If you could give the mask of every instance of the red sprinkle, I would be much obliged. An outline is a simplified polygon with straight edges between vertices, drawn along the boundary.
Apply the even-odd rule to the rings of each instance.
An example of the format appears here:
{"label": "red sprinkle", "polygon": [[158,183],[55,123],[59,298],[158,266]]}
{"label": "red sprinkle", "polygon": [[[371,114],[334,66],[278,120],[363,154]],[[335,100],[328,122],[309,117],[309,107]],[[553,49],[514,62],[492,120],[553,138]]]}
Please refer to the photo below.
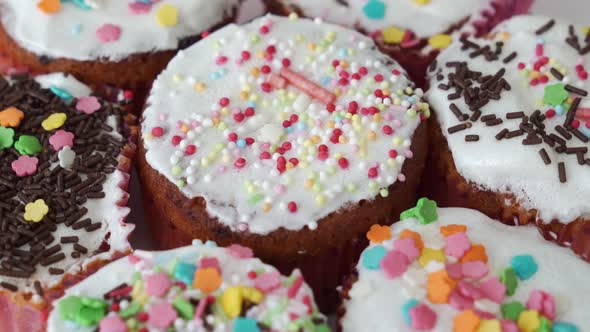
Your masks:
{"label": "red sprinkle", "polygon": [[237,122],[241,122],[245,119],[245,115],[241,112],[238,112],[240,113],[237,113],[233,115],[233,119]]}
{"label": "red sprinkle", "polygon": [[349,166],[349,162],[346,158],[342,157],[344,158],[340,158],[338,161],[339,166],[343,169],[347,169]]}
{"label": "red sprinkle", "polygon": [[297,114],[292,114],[289,119],[289,120],[292,124],[298,122],[299,118]]}
{"label": "red sprinkle", "polygon": [[297,204],[295,202],[291,201],[292,202],[289,202],[287,207],[290,212],[293,213],[297,212]]}
{"label": "red sprinkle", "polygon": [[262,160],[270,159],[271,158],[271,154],[267,151],[265,151],[261,153],[259,158]]}
{"label": "red sprinkle", "polygon": [[197,151],[197,147],[194,145],[188,145],[185,150],[185,154],[188,155],[192,155]]}
{"label": "red sprinkle", "polygon": [[250,107],[248,107],[244,112],[244,113],[247,117],[251,117],[255,115],[255,111],[254,108]]}
{"label": "red sprinkle", "polygon": [[251,279],[255,279],[257,277],[257,273],[254,271],[249,271],[247,274],[248,278]]}
{"label": "red sprinkle", "polygon": [[151,132],[154,137],[159,137],[163,136],[164,133],[164,129],[161,127],[154,127]]}
{"label": "red sprinkle", "polygon": [[261,88],[264,92],[268,93],[272,91],[272,87],[270,83],[265,82],[261,84]]}
{"label": "red sprinkle", "polygon": [[118,312],[120,310],[120,306],[118,302],[113,302],[110,307],[110,310],[116,312]]}
{"label": "red sprinkle", "polygon": [[271,68],[267,65],[265,65],[261,67],[261,72],[265,74],[267,74],[271,72]]}
{"label": "red sprinkle", "polygon": [[376,74],[374,78],[376,82],[382,82],[384,78],[383,75],[379,74]]}
{"label": "red sprinkle", "polygon": [[246,159],[242,158],[238,158],[235,162],[234,165],[235,167],[240,169],[244,167],[246,164]]}
{"label": "red sprinkle", "polygon": [[292,144],[291,143],[287,141],[288,142],[284,142],[281,146],[284,150],[288,151],[292,148]]}
{"label": "red sprinkle", "polygon": [[288,120],[284,120],[282,124],[284,128],[287,128],[291,126],[291,122]]}
{"label": "red sprinkle", "polygon": [[239,136],[235,133],[229,133],[228,136],[228,140],[232,142],[233,142],[237,141],[238,137]]}
{"label": "red sprinkle", "polygon": [[394,131],[392,127],[388,125],[384,125],[382,128],[382,130],[383,134],[388,135],[392,135]]}
{"label": "red sprinkle", "polygon": [[291,61],[288,59],[286,58],[282,60],[282,65],[286,67],[289,67],[291,65]]}
{"label": "red sprinkle", "polygon": [[264,35],[265,34],[267,34],[270,30],[268,26],[262,26],[261,28],[260,26],[259,32]]}
{"label": "red sprinkle", "polygon": [[398,156],[398,152],[394,149],[390,149],[392,150],[389,150],[388,154],[390,158],[396,158]]}
{"label": "red sprinkle", "polygon": [[367,68],[363,66],[364,67],[360,67],[359,69],[359,73],[364,76],[368,74],[368,72]]}
{"label": "red sprinkle", "polygon": [[137,318],[142,322],[144,322],[148,321],[149,317],[149,314],[145,312],[141,312],[137,314]]}
{"label": "red sprinkle", "polygon": [[326,109],[329,110],[327,111],[331,113],[335,111],[336,107],[333,103],[329,103],[326,105]]}
{"label": "red sprinkle", "polygon": [[241,58],[244,60],[249,60],[251,57],[251,53],[248,51],[242,51],[241,54]]}
{"label": "red sprinkle", "polygon": [[172,145],[175,146],[179,145],[182,140],[182,137],[181,137],[177,135],[176,135],[172,137],[171,142]]}
{"label": "red sprinkle", "polygon": [[368,173],[368,177],[371,178],[376,178],[378,175],[378,171],[377,167],[371,167],[370,169],[369,167]]}
{"label": "red sprinkle", "polygon": [[255,142],[254,138],[250,137],[247,137],[246,136],[245,141],[247,145],[251,145]]}
{"label": "red sprinkle", "polygon": [[224,97],[219,100],[219,105],[223,107],[224,107],[228,106],[230,102],[229,98],[225,97]]}

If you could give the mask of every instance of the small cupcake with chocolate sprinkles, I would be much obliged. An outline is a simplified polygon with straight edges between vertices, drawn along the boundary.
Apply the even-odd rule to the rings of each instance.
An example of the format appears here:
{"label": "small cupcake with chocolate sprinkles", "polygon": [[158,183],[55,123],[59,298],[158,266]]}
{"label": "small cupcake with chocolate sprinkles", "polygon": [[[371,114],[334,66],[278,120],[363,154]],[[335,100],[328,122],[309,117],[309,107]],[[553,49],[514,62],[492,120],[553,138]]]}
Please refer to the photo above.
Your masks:
{"label": "small cupcake with chocolate sprinkles", "polygon": [[43,330],[45,311],[52,300],[63,294],[63,290],[110,260],[127,253],[130,249],[127,239],[133,227],[124,223],[129,210],[126,206],[128,195],[126,191],[131,163],[135,148],[131,140],[137,133],[137,128],[127,125],[135,120],[121,105],[109,103],[93,95],[88,87],[72,77],[59,73],[32,78],[24,77],[0,78],[0,247],[0,331],[34,332]]}
{"label": "small cupcake with chocolate sprinkles", "polygon": [[139,168],[154,233],[160,246],[170,248],[189,243],[194,238],[214,240],[221,245],[236,243],[250,247],[263,260],[287,272],[298,266],[315,290],[318,301],[322,307],[330,294],[335,305],[340,276],[357,260],[365,233],[374,223],[386,224],[414,203],[426,153],[425,121],[429,116],[429,105],[422,100],[422,89],[416,89],[397,63],[378,51],[372,40],[354,31],[305,19],[266,16],[244,26],[230,25],[177,56],[155,82],[143,115],[141,150]]}
{"label": "small cupcake with chocolate sprinkles", "polygon": [[289,277],[283,276],[274,268],[253,257],[251,249],[235,245],[225,248],[217,247],[211,243],[203,244],[197,241],[191,246],[163,252],[136,251],[131,255],[106,266],[84,281],[66,291],[65,296],[54,303],[54,308],[48,319],[48,332],[89,331],[112,332],[151,331],[190,332],[195,331],[246,332],[295,331],[308,332],[329,332],[325,317],[318,311],[311,291],[300,272],[296,270]]}
{"label": "small cupcake with chocolate sprinkles", "polygon": [[421,198],[416,207],[402,214],[402,221],[390,227],[375,226],[366,234],[371,243],[363,253],[354,275],[344,291],[339,323],[342,332],[372,331],[377,332],[397,331],[468,332],[498,331],[511,332],[533,332],[540,331],[571,332],[586,331],[590,326],[587,316],[590,299],[584,295],[590,293],[587,277],[590,273],[590,266],[567,250],[543,239],[532,225],[515,228],[501,224],[474,210],[458,208],[437,208],[436,202]]}
{"label": "small cupcake with chocolate sprinkles", "polygon": [[590,108],[588,70],[590,63],[590,30],[586,27],[577,26],[543,17],[522,16],[510,20],[498,27],[489,39],[463,39],[453,45],[440,55],[437,63],[430,68],[430,90],[428,95],[436,116],[432,130],[433,159],[429,164],[432,168],[431,177],[426,183],[427,190],[444,205],[468,207],[480,210],[489,216],[509,224],[537,223],[547,238],[571,247],[585,259],[590,259],[590,206],[587,199],[590,195]]}
{"label": "small cupcake with chocolate sprinkles", "polygon": [[424,82],[426,68],[440,51],[464,34],[468,34],[481,36],[489,32],[496,24],[514,15],[526,13],[534,0],[321,0],[264,0],[271,12],[284,15],[295,13],[308,17],[319,18],[331,22],[355,28],[374,37],[381,49],[399,62],[421,87]]}
{"label": "small cupcake with chocolate sprinkles", "polygon": [[4,0],[0,5],[0,49],[15,62],[36,73],[63,72],[73,74],[83,82],[95,86],[107,84],[141,93],[147,92],[152,82],[178,50],[189,46],[210,31],[233,21],[241,0],[177,0],[171,1],[149,0],[79,0],[75,1],[45,0]]}

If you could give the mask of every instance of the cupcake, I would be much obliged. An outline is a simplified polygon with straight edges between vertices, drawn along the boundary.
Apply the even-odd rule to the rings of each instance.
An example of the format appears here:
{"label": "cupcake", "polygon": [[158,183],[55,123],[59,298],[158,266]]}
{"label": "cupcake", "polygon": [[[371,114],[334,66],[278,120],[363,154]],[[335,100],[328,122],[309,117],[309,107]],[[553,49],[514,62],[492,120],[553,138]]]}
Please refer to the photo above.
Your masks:
{"label": "cupcake", "polygon": [[574,251],[586,259],[590,259],[590,208],[586,199],[590,194],[590,157],[588,153],[590,133],[590,100],[587,96],[590,87],[587,70],[590,59],[590,47],[587,29],[543,17],[521,16],[502,24],[489,39],[468,39],[455,43],[441,54],[430,72],[431,90],[427,94],[435,113],[431,138],[432,154],[430,178],[426,183],[426,188],[442,205],[467,207],[479,210],[492,218],[511,224],[537,223],[547,238],[572,247]]}
{"label": "cupcake", "polygon": [[355,28],[375,38],[380,48],[399,62],[421,87],[424,82],[425,70],[439,52],[450,44],[453,39],[459,39],[463,34],[482,35],[487,33],[498,23],[514,15],[526,13],[532,4],[533,0],[423,0],[392,0],[386,1],[374,0],[349,1],[345,0],[265,0],[270,11],[279,14],[287,15],[294,12],[309,17],[317,17],[327,21]]}
{"label": "cupcake", "polygon": [[138,131],[129,125],[135,118],[119,105],[106,102],[92,94],[89,88],[72,77],[59,73],[31,78],[23,76],[0,79],[0,242],[2,249],[0,256],[0,331],[30,332],[43,330],[45,316],[48,303],[62,294],[64,289],[109,260],[122,256],[130,250],[127,239],[134,226],[123,223],[130,210],[126,206],[128,196],[126,192],[135,145],[130,141]]}
{"label": "cupcake", "polygon": [[147,92],[151,83],[177,51],[190,45],[212,29],[217,28],[234,20],[240,0],[176,0],[172,1],[144,0],[123,1],[113,0],[84,0],[76,1],[42,0],[5,0],[0,5],[0,49],[17,63],[26,67],[33,72],[66,72],[74,75],[87,84],[96,85],[109,84],[118,87],[130,89],[141,94]]}
{"label": "cupcake", "polygon": [[422,101],[422,91],[415,88],[395,62],[378,51],[369,38],[337,26],[315,23],[309,20],[267,16],[243,26],[230,25],[178,55],[155,82],[143,115],[139,171],[152,224],[152,231],[161,247],[169,248],[188,243],[193,239],[212,240],[222,245],[236,243],[252,248],[258,257],[287,273],[295,267],[300,268],[313,288],[320,305],[325,305],[328,293],[336,299],[335,287],[339,284],[342,271],[352,267],[363,245],[364,235],[371,225],[378,223],[386,224],[414,202],[426,152],[425,120],[429,117],[428,105]]}
{"label": "cupcake", "polygon": [[567,250],[542,239],[534,227],[510,227],[497,222],[476,211],[462,208],[437,208],[436,202],[421,198],[417,207],[402,214],[402,221],[390,227],[375,226],[366,234],[372,243],[363,253],[357,268],[357,273],[344,293],[340,321],[341,331],[454,331],[458,332],[497,331],[513,332],[524,331],[581,331],[588,328],[587,311],[590,301],[586,296],[590,291],[586,278],[590,273],[590,266]]}
{"label": "cupcake", "polygon": [[112,332],[119,331],[233,331],[255,332],[274,331],[329,332],[325,317],[317,310],[311,290],[306,284],[300,272],[296,271],[288,277],[282,275],[274,268],[253,257],[251,249],[237,245],[222,248],[196,241],[193,245],[163,252],[151,252],[139,251],[106,266],[82,282],[66,291],[65,296],[54,302],[54,308],[49,315],[47,332],[90,331]]}

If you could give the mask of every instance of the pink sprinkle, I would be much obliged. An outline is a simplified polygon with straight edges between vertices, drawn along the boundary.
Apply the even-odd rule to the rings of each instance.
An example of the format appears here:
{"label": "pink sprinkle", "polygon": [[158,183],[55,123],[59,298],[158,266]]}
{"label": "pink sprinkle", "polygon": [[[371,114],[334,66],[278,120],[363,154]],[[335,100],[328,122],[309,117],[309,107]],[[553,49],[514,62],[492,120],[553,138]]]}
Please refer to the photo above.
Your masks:
{"label": "pink sprinkle", "polygon": [[130,12],[135,15],[147,14],[151,11],[152,5],[151,3],[137,2],[130,2],[128,6]]}
{"label": "pink sprinkle", "polygon": [[101,105],[97,98],[93,96],[84,96],[79,98],[76,105],[76,109],[86,114],[92,114],[99,110],[101,107]]}
{"label": "pink sprinkle", "polygon": [[388,278],[393,279],[399,277],[405,273],[410,263],[408,257],[402,253],[398,251],[393,250],[388,252],[380,262],[380,266],[384,273]]}
{"label": "pink sprinkle", "polygon": [[537,310],[537,311],[551,320],[555,320],[555,302],[553,296],[550,294],[540,290],[535,290],[531,292],[531,293],[527,302],[527,308],[533,310]]}
{"label": "pink sprinkle", "polygon": [[480,284],[480,289],[483,293],[486,298],[500,304],[504,298],[506,291],[506,287],[497,277],[493,277]]}
{"label": "pink sprinkle", "polygon": [[272,271],[274,272],[269,272],[261,274],[254,282],[254,286],[261,291],[266,294],[271,292],[276,289],[280,287],[281,283],[280,282],[280,273],[276,271]]}
{"label": "pink sprinkle", "polygon": [[288,296],[291,300],[292,299],[296,297],[299,290],[303,284],[304,280],[302,276],[299,276],[294,282],[291,286],[288,291]]}
{"label": "pink sprinkle", "polygon": [[149,310],[149,317],[148,324],[154,328],[163,329],[167,329],[174,321],[177,317],[176,311],[170,303],[166,302],[160,302],[162,303],[152,304]]}
{"label": "pink sprinkle", "polygon": [[203,298],[201,299],[198,304],[196,309],[195,310],[195,319],[199,319],[203,315],[208,303],[208,302],[212,302],[215,299],[211,296],[207,296],[209,297]]}
{"label": "pink sprinkle", "polygon": [[99,326],[99,330],[102,332],[127,332],[128,330],[126,323],[118,316],[118,315],[114,314],[103,318],[100,322]]}
{"label": "pink sprinkle", "polygon": [[449,277],[453,278],[458,280],[463,278],[463,274],[462,263],[454,263],[452,264],[447,264],[445,268]]}
{"label": "pink sprinkle", "polygon": [[501,330],[504,332],[519,332],[519,329],[515,322],[511,320],[502,320],[501,323]]}
{"label": "pink sprinkle", "polygon": [[428,306],[424,304],[420,304],[410,309],[409,313],[411,321],[411,327],[416,330],[431,330],[435,325],[437,320],[437,316],[435,312],[428,307]]}
{"label": "pink sprinkle", "polygon": [[283,185],[279,185],[281,184],[277,185],[274,188],[275,193],[280,195],[281,194],[285,193],[286,191],[286,187]]}
{"label": "pink sprinkle", "polygon": [[212,258],[203,258],[199,261],[198,268],[200,269],[215,268],[221,275],[221,270],[218,259],[214,257],[210,257]]}
{"label": "pink sprinkle", "polygon": [[496,317],[496,315],[492,313],[489,312],[476,309],[473,310],[476,315],[482,319],[486,320],[495,319]]}
{"label": "pink sprinkle", "polygon": [[466,281],[461,281],[457,286],[457,288],[461,293],[463,296],[476,300],[483,298],[484,296],[483,292],[471,283]]}
{"label": "pink sprinkle", "polygon": [[462,294],[460,290],[459,289],[455,289],[452,293],[449,298],[449,304],[454,308],[461,311],[473,308],[474,303],[474,299],[473,299]]}
{"label": "pink sprinkle", "polygon": [[489,271],[489,270],[488,266],[484,263],[480,261],[475,261],[473,262],[466,262],[462,264],[462,272],[465,277],[476,279],[480,279],[487,275]]}
{"label": "pink sprinkle", "polygon": [[111,24],[104,24],[96,30],[96,35],[100,42],[105,43],[113,42],[119,40],[120,38],[121,33],[121,29],[119,26]]}
{"label": "pink sprinkle", "polygon": [[145,276],[144,278],[145,286],[145,290],[147,294],[153,296],[160,297],[164,296],[171,286],[172,284],[168,276],[165,272],[161,272],[151,275]]}
{"label": "pink sprinkle", "polygon": [[407,149],[404,154],[407,159],[412,159],[414,155],[412,151],[408,150]]}
{"label": "pink sprinkle", "polygon": [[11,163],[12,168],[15,172],[17,176],[22,177],[32,175],[36,173],[38,164],[39,162],[38,158],[34,157],[30,157],[25,155],[22,155],[16,160]]}
{"label": "pink sprinkle", "polygon": [[304,92],[312,97],[321,101],[326,104],[333,102],[337,97],[329,91],[314,83],[307,79],[303,76],[293,71],[286,67],[282,67],[279,75],[291,84]]}
{"label": "pink sprinkle", "polygon": [[167,115],[163,114],[162,114],[158,116],[158,120],[161,121],[165,121],[167,119]]}
{"label": "pink sprinkle", "polygon": [[420,256],[420,252],[416,245],[414,240],[410,238],[403,238],[405,239],[397,238],[394,243],[394,250],[398,251],[403,254],[407,257],[410,263],[412,262]]}
{"label": "pink sprinkle", "polygon": [[252,258],[253,257],[253,253],[251,249],[237,244],[234,244],[226,248],[227,252],[232,256],[237,258],[244,259]]}
{"label": "pink sprinkle", "polygon": [[466,234],[464,232],[458,233],[447,237],[446,240],[445,254],[453,257],[460,258],[471,248],[471,244]]}
{"label": "pink sprinkle", "polygon": [[403,174],[399,174],[397,178],[398,178],[398,181],[403,182],[407,181],[406,180],[406,176]]}
{"label": "pink sprinkle", "polygon": [[74,138],[74,134],[70,132],[62,130],[58,130],[49,138],[49,142],[55,151],[60,151],[63,147],[67,146],[71,148],[74,144],[73,145]]}

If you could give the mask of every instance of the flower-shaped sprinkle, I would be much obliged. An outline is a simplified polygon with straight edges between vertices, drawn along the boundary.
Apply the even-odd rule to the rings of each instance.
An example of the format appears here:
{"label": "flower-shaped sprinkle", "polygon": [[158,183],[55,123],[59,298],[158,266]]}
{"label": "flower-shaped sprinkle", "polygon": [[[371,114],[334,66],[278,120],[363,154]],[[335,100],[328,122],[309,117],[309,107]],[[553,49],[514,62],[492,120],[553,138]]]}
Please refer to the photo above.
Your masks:
{"label": "flower-shaped sprinkle", "polygon": [[12,168],[19,177],[22,177],[32,175],[36,173],[39,161],[37,157],[31,157],[24,155],[11,163]]}
{"label": "flower-shaped sprinkle", "polygon": [[63,126],[68,116],[64,113],[54,113],[42,122],[42,127],[47,131],[49,131],[57,129]]}
{"label": "flower-shaped sprinkle", "polygon": [[562,83],[558,83],[553,85],[549,85],[545,87],[544,98],[544,102],[549,105],[554,106],[560,105],[568,98],[569,94],[565,88],[565,85]]}
{"label": "flower-shaped sprinkle", "polygon": [[367,237],[372,243],[379,244],[390,239],[391,239],[391,231],[390,227],[386,226],[378,225],[372,225],[367,235]]}
{"label": "flower-shaped sprinkle", "polygon": [[45,217],[49,211],[49,207],[48,207],[43,199],[38,199],[32,203],[28,203],[25,207],[24,219],[27,221],[34,222],[36,223],[41,221]]}
{"label": "flower-shaped sprinkle", "polygon": [[18,127],[23,119],[24,119],[24,113],[18,109],[14,107],[10,107],[0,112],[0,125],[6,127]]}
{"label": "flower-shaped sprinkle", "polygon": [[99,110],[101,107],[101,105],[96,97],[92,96],[87,96],[83,97],[80,97],[77,102],[76,107],[77,110],[86,114],[92,114]]}
{"label": "flower-shaped sprinkle", "polygon": [[430,224],[438,219],[437,206],[436,202],[427,198],[421,198],[418,202],[416,207],[403,212],[400,217],[402,221],[403,220],[414,217],[418,219],[421,224]]}
{"label": "flower-shaped sprinkle", "polygon": [[33,155],[42,152],[42,146],[38,139],[34,136],[26,135],[21,135],[15,145],[15,147],[21,155]]}
{"label": "flower-shaped sprinkle", "polygon": [[0,150],[1,150],[12,147],[14,143],[14,130],[11,128],[0,127]]}
{"label": "flower-shaped sprinkle", "polygon": [[96,35],[98,39],[101,43],[106,43],[113,42],[119,40],[119,39],[121,35],[121,29],[119,26],[111,24],[104,24],[96,30]]}
{"label": "flower-shaped sprinkle", "polygon": [[69,146],[64,146],[58,153],[58,158],[60,166],[65,169],[69,169],[75,160],[76,154]]}
{"label": "flower-shaped sprinkle", "polygon": [[61,1],[59,0],[42,0],[38,2],[37,6],[43,13],[48,14],[54,14],[60,11],[61,7]]}
{"label": "flower-shaped sprinkle", "polygon": [[60,150],[64,147],[73,147],[74,135],[73,133],[66,131],[62,130],[58,130],[49,138],[49,142],[52,146],[55,151],[59,151]]}

